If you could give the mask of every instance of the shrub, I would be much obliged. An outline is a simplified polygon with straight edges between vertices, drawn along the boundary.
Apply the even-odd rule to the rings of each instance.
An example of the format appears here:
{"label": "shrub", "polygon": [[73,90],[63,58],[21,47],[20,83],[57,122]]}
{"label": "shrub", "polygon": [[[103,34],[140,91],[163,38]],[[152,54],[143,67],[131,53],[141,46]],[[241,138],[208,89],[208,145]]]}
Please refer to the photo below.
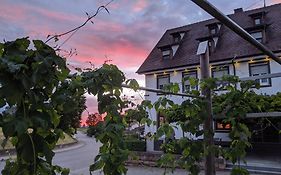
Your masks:
{"label": "shrub", "polygon": [[142,140],[126,140],[125,143],[128,150],[133,151],[146,151],[146,141]]}
{"label": "shrub", "polygon": [[98,133],[102,132],[104,128],[104,123],[102,122],[101,122],[97,123],[97,124],[93,126],[89,126],[87,130],[87,136],[92,137],[92,136],[96,137],[98,134]]}
{"label": "shrub", "polygon": [[140,138],[139,134],[135,133],[127,133],[129,132],[125,133],[124,138],[126,140],[138,140]]}

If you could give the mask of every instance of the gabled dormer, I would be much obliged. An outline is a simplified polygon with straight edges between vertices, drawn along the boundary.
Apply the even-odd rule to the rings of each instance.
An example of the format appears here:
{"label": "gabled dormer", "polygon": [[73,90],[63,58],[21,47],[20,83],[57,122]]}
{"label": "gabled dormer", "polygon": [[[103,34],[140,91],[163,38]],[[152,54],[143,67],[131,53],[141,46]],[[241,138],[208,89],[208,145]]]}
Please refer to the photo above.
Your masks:
{"label": "gabled dormer", "polygon": [[221,24],[217,22],[215,23],[214,23],[206,25],[208,28],[209,32],[209,36],[217,36],[219,33],[221,26]]}
{"label": "gabled dormer", "polygon": [[163,46],[158,48],[161,50],[162,55],[162,59],[165,60],[171,59],[173,56],[173,51],[171,45],[166,45],[168,46]]}
{"label": "gabled dormer", "polygon": [[183,38],[186,32],[187,31],[181,31],[172,33],[171,34],[173,38],[173,46],[175,44],[179,44]]}
{"label": "gabled dormer", "polygon": [[253,26],[247,28],[246,30],[258,41],[264,43],[266,42],[266,29],[268,25],[267,24],[265,19],[266,13],[265,11],[260,11],[262,12],[254,13],[250,14],[249,17],[251,18]]}
{"label": "gabled dormer", "polygon": [[186,31],[176,31],[178,32],[174,32],[170,33],[172,40],[170,40],[169,44],[160,46],[160,47],[157,48],[160,49],[162,54],[162,60],[166,60],[174,58],[173,57],[176,53],[186,33]]}
{"label": "gabled dormer", "polygon": [[266,24],[265,19],[266,12],[265,11],[261,11],[263,12],[253,13],[249,15],[251,17],[253,24],[253,26],[258,26]]}

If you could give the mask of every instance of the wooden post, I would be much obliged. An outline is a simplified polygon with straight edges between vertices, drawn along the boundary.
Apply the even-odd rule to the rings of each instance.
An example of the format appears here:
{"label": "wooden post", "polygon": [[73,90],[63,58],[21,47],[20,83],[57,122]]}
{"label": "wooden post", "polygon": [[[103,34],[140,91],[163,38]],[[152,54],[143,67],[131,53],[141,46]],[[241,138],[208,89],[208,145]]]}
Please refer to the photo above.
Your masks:
{"label": "wooden post", "polygon": [[[206,111],[208,115],[204,122],[204,140],[206,145],[204,149],[206,150],[208,146],[209,147],[213,147],[214,145],[214,135],[213,122],[212,107],[211,92],[210,88],[206,87],[205,86],[202,90],[202,95],[206,97],[207,104],[206,109]],[[205,79],[210,78],[209,53],[209,49],[208,46],[205,53],[200,55],[201,78],[201,79]],[[205,175],[215,175],[215,158],[214,151],[207,150],[207,154],[205,158]]]}

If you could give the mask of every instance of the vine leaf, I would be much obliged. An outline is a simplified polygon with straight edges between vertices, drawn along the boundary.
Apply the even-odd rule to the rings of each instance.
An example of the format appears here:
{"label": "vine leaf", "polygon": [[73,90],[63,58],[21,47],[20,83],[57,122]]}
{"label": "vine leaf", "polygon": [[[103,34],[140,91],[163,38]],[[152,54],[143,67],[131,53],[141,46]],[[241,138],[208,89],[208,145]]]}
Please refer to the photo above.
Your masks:
{"label": "vine leaf", "polygon": [[130,88],[134,90],[135,91],[137,91],[139,89],[139,85],[137,81],[134,79],[130,79],[126,81],[126,84],[128,84]]}
{"label": "vine leaf", "polygon": [[95,164],[90,165],[89,171],[91,172],[101,169],[104,165],[105,164],[101,161],[98,161],[94,163]]}

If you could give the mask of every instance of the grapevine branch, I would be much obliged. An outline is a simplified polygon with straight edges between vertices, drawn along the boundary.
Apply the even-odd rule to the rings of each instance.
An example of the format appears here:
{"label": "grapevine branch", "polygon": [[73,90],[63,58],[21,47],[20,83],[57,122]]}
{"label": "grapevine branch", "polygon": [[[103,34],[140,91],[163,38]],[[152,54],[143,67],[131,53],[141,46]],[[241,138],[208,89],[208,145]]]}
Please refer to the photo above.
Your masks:
{"label": "grapevine branch", "polygon": [[67,42],[77,31],[83,27],[89,22],[93,23],[92,19],[96,17],[99,13],[102,10],[106,10],[106,11],[109,15],[109,10],[107,8],[108,5],[114,1],[112,0],[111,1],[104,5],[98,7],[98,8],[94,14],[90,16],[89,15],[86,11],[86,14],[88,17],[86,21],[80,25],[66,32],[60,34],[50,35],[47,36],[47,40],[44,42],[47,43],[51,40],[55,40],[55,42],[58,41],[58,37],[59,38],[66,35],[70,34],[70,36],[56,49],[59,50],[61,46]]}

